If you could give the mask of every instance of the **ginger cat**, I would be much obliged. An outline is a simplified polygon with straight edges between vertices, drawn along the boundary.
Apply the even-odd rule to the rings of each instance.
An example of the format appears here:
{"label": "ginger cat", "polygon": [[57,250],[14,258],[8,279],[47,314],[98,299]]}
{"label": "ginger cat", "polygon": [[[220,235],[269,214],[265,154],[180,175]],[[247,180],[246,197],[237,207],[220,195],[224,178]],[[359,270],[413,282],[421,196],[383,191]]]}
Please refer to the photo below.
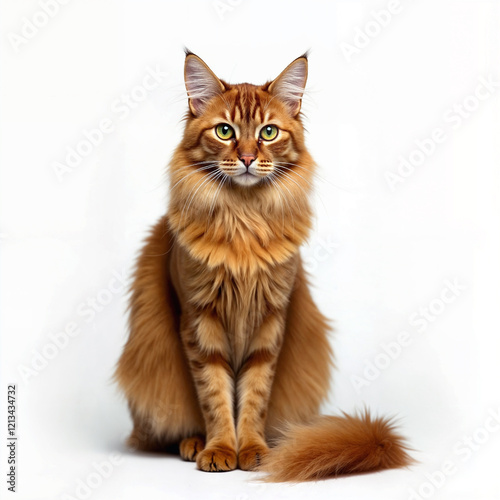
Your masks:
{"label": "ginger cat", "polygon": [[296,481],[403,466],[411,463],[402,440],[387,419],[372,419],[368,413],[356,416],[319,417],[319,407],[328,392],[332,359],[327,322],[312,300],[298,249],[308,236],[311,223],[309,196],[315,165],[306,148],[300,110],[307,77],[307,55],[295,59],[276,79],[263,85],[229,84],[218,78],[200,58],[187,51],[185,62],[185,77],[189,106],[183,138],[170,164],[170,200],[167,213],[154,227],[137,263],[131,301],[130,334],[116,370],[116,379],[127,397],[134,424],[129,445],[140,450],[161,450],[172,444],[179,444],[181,458],[195,462],[202,471],[265,470],[273,481]]}

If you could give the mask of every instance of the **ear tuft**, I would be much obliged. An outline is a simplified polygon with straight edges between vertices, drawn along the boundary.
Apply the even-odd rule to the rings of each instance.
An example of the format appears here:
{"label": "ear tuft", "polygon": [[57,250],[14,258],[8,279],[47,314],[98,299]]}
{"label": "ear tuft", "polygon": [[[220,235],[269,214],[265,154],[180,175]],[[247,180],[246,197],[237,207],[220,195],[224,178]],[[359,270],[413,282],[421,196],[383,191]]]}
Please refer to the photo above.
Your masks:
{"label": "ear tuft", "polygon": [[225,91],[223,83],[219,80],[202,59],[190,52],[186,50],[186,55],[184,72],[185,82],[189,100],[189,105],[192,112],[196,117],[202,114],[208,101],[217,95]]}
{"label": "ear tuft", "polygon": [[291,114],[295,117],[300,111],[302,99],[307,79],[308,68],[307,53],[302,56],[294,60],[270,85],[268,89],[270,93],[276,96],[281,100],[289,107]]}

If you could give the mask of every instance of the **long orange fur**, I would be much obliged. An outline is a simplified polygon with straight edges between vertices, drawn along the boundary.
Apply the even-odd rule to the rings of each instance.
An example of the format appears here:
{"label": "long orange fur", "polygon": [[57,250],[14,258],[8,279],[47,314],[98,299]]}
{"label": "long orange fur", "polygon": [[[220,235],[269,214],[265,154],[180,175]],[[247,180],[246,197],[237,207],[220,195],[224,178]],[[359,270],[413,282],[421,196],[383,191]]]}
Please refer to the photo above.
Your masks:
{"label": "long orange fur", "polygon": [[220,471],[236,469],[267,471],[269,481],[298,481],[405,466],[411,462],[402,439],[394,430],[388,419],[372,419],[368,413],[356,416],[319,417],[319,407],[328,392],[332,360],[327,321],[313,302],[298,250],[307,237],[311,224],[310,193],[315,164],[305,146],[300,107],[307,76],[307,56],[302,56],[291,63],[276,79],[261,86],[247,84],[231,85],[217,77],[199,57],[186,53],[185,76],[189,106],[184,135],[170,165],[170,199],[168,211],[154,227],[138,261],[132,290],[129,337],[114,375],[127,398],[134,424],[128,445],[141,450],[160,450],[178,442],[182,459],[194,461],[202,471]]}

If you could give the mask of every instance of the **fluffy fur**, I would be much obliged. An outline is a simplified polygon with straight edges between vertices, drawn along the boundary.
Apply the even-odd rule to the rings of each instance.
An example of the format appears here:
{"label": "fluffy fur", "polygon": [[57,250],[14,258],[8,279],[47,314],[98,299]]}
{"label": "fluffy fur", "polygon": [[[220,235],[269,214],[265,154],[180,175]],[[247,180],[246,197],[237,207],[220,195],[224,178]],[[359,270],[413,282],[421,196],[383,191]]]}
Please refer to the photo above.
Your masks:
{"label": "fluffy fur", "polygon": [[[298,249],[307,237],[311,222],[309,195],[315,165],[305,146],[300,107],[307,76],[307,59],[305,55],[292,62],[276,79],[261,86],[247,84],[231,85],[219,79],[198,56],[186,53],[185,78],[189,104],[184,136],[170,164],[170,200],[167,214],[155,225],[138,261],[132,290],[129,337],[114,374],[128,401],[134,425],[128,444],[140,450],[160,450],[178,442],[182,459],[194,461],[202,471],[219,471],[236,469],[269,471],[271,481],[297,481],[402,466],[410,463],[402,442],[389,421],[368,416],[318,417],[319,407],[328,392],[332,359],[327,322],[312,300]],[[277,447],[268,448],[274,438],[278,438]]]}
{"label": "fluffy fur", "polygon": [[306,423],[290,424],[284,431],[284,435],[270,451],[261,468],[269,473],[267,480],[276,482],[316,480],[346,474],[375,471],[406,466],[412,461],[406,452],[403,438],[394,432],[394,426],[390,420],[379,418],[373,419],[367,411],[363,415],[350,416],[346,414],[339,416],[318,416]]}

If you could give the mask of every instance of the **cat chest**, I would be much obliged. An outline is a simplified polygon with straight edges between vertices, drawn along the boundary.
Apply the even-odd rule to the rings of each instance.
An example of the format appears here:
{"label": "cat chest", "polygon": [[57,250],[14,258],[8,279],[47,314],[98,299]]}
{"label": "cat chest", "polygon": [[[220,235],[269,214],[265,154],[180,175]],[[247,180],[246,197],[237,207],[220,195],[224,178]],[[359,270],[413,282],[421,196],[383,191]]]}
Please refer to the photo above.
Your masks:
{"label": "cat chest", "polygon": [[171,254],[171,271],[172,279],[180,301],[181,308],[194,317],[205,312],[215,315],[221,323],[228,338],[235,359],[241,359],[263,320],[270,314],[286,309],[294,283],[299,257],[298,252],[283,263],[261,267],[251,271],[245,269],[233,271],[234,267],[225,265],[211,266],[205,261],[194,257],[180,245],[175,245]]}
{"label": "cat chest", "polygon": [[179,246],[175,246],[172,256],[171,269],[173,282],[179,296],[181,308],[194,318],[203,316],[207,312],[212,316],[216,316],[223,329],[223,334],[226,339],[230,358],[234,368],[237,369],[245,358],[249,347],[259,330],[260,325],[268,315],[286,309],[293,286],[298,262],[298,254],[284,263],[255,271],[236,273],[224,266],[209,267],[206,263],[194,258]]}
{"label": "cat chest", "polygon": [[291,286],[279,270],[274,274],[259,274],[242,277],[233,275],[222,269],[217,272],[209,273],[211,277],[205,284],[207,297],[211,294],[211,299],[205,306],[213,311],[222,323],[229,350],[228,354],[234,369],[238,369],[247,355],[252,342],[259,334],[259,328],[266,317],[274,311],[285,309],[288,302]]}
{"label": "cat chest", "polygon": [[275,269],[271,272],[259,272],[242,275],[236,275],[222,268],[205,271],[204,276],[200,276],[191,296],[197,301],[200,307],[213,309],[219,318],[228,325],[234,324],[239,317],[246,325],[253,325],[270,311],[285,308],[293,282],[289,273],[279,268]]}

